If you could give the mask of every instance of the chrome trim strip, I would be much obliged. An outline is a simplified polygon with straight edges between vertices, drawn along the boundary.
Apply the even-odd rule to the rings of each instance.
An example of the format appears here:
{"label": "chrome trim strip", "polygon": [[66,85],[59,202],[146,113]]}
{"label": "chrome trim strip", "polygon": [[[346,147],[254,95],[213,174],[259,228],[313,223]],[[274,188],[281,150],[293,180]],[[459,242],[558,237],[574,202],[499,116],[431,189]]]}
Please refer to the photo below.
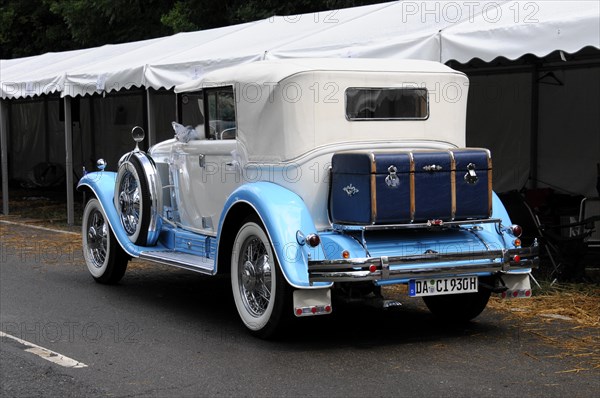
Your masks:
{"label": "chrome trim strip", "polygon": [[[448,267],[432,269],[404,270],[398,270],[390,271],[390,277],[384,280],[380,271],[373,272],[359,270],[355,271],[336,271],[313,273],[309,275],[310,282],[350,282],[377,281],[395,279],[411,279],[440,276],[441,275],[458,275],[484,273],[505,272],[499,265],[499,263],[493,263],[488,265],[472,265],[456,267]],[[537,267],[537,260],[528,261],[522,262],[524,269],[528,269]]]}
{"label": "chrome trim strip", "polygon": [[[443,254],[437,253],[431,253],[403,256],[393,256],[387,257],[388,262],[393,264],[438,262],[449,261],[461,261],[484,260],[506,259],[510,256],[518,255],[525,256],[537,255],[537,248],[520,248],[518,249],[469,252],[465,253],[460,252]],[[353,268],[364,266],[380,265],[382,258],[371,258],[342,259],[336,260],[321,260],[309,261],[309,267],[313,270],[333,270],[337,269],[341,266],[346,266]]]}
{"label": "chrome trim strip", "polygon": [[[539,250],[537,245],[529,248],[461,253],[437,254],[427,254],[408,256],[399,256],[375,258],[365,258],[342,260],[309,261],[308,268],[310,282],[338,282],[361,281],[374,281],[396,279],[421,278],[429,276],[444,275],[457,275],[488,272],[504,272],[526,270],[537,267],[539,261],[537,257]],[[491,260],[486,264],[468,264],[445,266],[436,265],[435,262],[476,261],[478,260]],[[417,264],[426,264],[433,263],[428,267],[409,267],[401,269],[390,269],[388,265]],[[523,257],[518,264],[512,260],[516,254]],[[375,266],[374,273],[369,269]]]}
{"label": "chrome trim strip", "polygon": [[139,258],[145,260],[165,265],[172,266],[209,275],[214,275],[216,271],[214,268],[214,260],[210,259],[206,259],[206,261],[201,257],[189,254],[168,250],[163,251],[144,251],[140,253]]}
{"label": "chrome trim strip", "polygon": [[493,223],[500,224],[501,220],[499,219],[488,219],[469,220],[457,221],[449,221],[439,225],[433,225],[429,223],[394,224],[384,225],[386,224],[378,225],[355,225],[333,224],[333,230],[340,231],[354,231],[367,230],[371,231],[384,230],[417,229],[422,228],[438,228],[451,227],[463,225],[472,225]]}

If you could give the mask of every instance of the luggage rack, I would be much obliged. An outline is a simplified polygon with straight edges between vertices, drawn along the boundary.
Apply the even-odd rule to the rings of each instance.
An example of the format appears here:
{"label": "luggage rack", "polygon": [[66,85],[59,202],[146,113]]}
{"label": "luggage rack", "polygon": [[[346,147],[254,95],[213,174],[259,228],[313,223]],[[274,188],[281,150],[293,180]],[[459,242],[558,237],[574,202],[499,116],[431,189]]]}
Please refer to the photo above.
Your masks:
{"label": "luggage rack", "polygon": [[354,238],[363,248],[369,257],[371,256],[367,243],[366,236],[367,231],[415,230],[456,228],[465,225],[469,225],[474,226],[469,231],[486,246],[489,252],[490,249],[487,243],[475,232],[483,228],[475,226],[482,224],[495,224],[496,231],[501,235],[506,229],[502,227],[501,219],[493,218],[489,219],[479,219],[471,220],[451,221],[445,222],[442,220],[431,220],[425,223],[398,224],[380,225],[363,225],[333,224],[333,231],[341,233],[349,233],[351,237],[353,234],[360,233],[360,238],[354,235]]}
{"label": "luggage rack", "polygon": [[439,228],[447,228],[465,225],[490,224],[497,224],[497,229],[501,224],[501,220],[496,218],[492,218],[488,219],[481,219],[454,221],[432,220],[421,223],[394,224],[370,225],[359,225],[341,224],[333,223],[333,230],[341,232],[350,231],[378,231],[391,230],[414,229]]}

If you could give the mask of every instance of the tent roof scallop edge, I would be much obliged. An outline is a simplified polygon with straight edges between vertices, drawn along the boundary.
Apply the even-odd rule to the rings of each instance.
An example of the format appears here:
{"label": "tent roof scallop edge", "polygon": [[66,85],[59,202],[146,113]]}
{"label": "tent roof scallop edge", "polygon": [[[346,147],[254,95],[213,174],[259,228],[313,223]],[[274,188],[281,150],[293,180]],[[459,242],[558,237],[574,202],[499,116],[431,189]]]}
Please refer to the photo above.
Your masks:
{"label": "tent roof scallop edge", "polygon": [[489,62],[499,57],[515,60],[527,54],[543,57],[557,50],[572,54],[588,46],[600,49],[600,2],[593,0],[581,1],[547,1],[529,2],[509,1],[502,4],[494,11],[484,11],[471,20],[449,26],[441,31],[442,42],[441,61],[446,62],[453,60],[464,63],[476,58]]}

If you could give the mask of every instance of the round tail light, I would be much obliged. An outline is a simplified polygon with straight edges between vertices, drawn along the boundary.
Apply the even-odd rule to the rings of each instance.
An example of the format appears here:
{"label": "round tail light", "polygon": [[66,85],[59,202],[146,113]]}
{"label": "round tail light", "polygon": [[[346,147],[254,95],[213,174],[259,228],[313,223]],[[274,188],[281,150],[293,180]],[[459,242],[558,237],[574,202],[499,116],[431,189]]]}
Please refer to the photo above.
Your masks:
{"label": "round tail light", "polygon": [[306,242],[307,242],[309,246],[314,247],[318,246],[321,242],[320,237],[316,234],[308,234],[310,235],[306,236]]}
{"label": "round tail light", "polygon": [[518,238],[521,237],[523,231],[521,226],[515,224],[510,227],[511,232],[514,236]]}

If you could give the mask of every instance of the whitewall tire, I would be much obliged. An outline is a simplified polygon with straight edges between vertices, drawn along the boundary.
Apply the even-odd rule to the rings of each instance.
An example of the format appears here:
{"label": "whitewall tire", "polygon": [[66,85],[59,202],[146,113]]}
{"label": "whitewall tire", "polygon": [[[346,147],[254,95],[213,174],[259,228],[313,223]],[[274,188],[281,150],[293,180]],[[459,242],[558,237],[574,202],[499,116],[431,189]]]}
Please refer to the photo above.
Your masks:
{"label": "whitewall tire", "polygon": [[284,278],[278,264],[268,237],[265,232],[259,220],[255,217],[249,217],[239,230],[235,239],[232,252],[231,279],[234,302],[242,321],[249,331],[259,337],[266,338],[273,336],[283,324],[285,309],[292,313],[291,298],[291,289]]}
{"label": "whitewall tire", "polygon": [[94,198],[87,203],[84,211],[82,224],[83,252],[84,257],[88,270],[96,282],[107,284],[113,284],[118,282],[123,276],[126,270],[129,257],[120,246],[115,237],[108,223],[105,215],[98,200]]}

